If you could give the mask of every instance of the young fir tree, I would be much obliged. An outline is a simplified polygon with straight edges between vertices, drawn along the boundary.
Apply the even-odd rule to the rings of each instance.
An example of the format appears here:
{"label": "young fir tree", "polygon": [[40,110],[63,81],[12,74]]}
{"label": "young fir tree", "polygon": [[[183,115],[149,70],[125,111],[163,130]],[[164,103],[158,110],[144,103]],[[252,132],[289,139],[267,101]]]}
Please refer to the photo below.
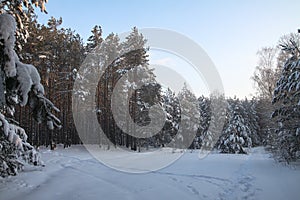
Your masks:
{"label": "young fir tree", "polygon": [[156,141],[155,146],[160,146],[164,147],[167,144],[169,144],[177,133],[179,128],[180,118],[180,111],[181,113],[179,101],[175,94],[172,90],[168,88],[169,89],[162,90],[161,94],[162,98],[162,106],[166,115],[166,121],[163,128],[157,136],[155,137],[157,142]]}
{"label": "young fir tree", "polygon": [[195,137],[194,144],[195,148],[199,149],[203,146],[211,146],[210,144],[212,140],[212,136],[210,131],[209,130],[210,123],[211,119],[211,112],[210,105],[211,103],[209,98],[202,96],[198,98],[200,115],[200,125],[199,127],[197,136]]}
{"label": "young fir tree", "polygon": [[22,168],[25,162],[31,163],[35,165],[41,164],[38,152],[27,141],[27,136],[25,132],[13,118],[15,109],[14,108],[16,104],[22,106],[29,105],[32,109],[34,119],[38,122],[46,122],[50,130],[55,128],[53,127],[60,127],[60,122],[51,112],[52,110],[59,111],[49,100],[44,97],[44,89],[40,82],[40,77],[38,72],[34,66],[22,63],[19,59],[14,49],[15,45],[15,39],[16,23],[14,18],[8,14],[2,14],[0,17],[0,79],[0,124],[0,176],[15,175]]}
{"label": "young fir tree", "polygon": [[214,147],[218,147],[219,138],[223,132],[224,128],[224,126],[226,123],[226,117],[228,104],[225,99],[224,95],[215,92],[210,95],[209,100],[209,115],[210,113],[209,122],[209,126],[206,133],[202,136],[203,140],[201,148],[205,150],[209,150],[213,148]]}
{"label": "young fir tree", "polygon": [[178,97],[180,104],[181,113],[181,117],[179,126],[179,130],[176,136],[175,140],[176,148],[194,148],[194,144],[193,142],[196,135],[199,127],[200,115],[198,108],[198,104],[196,96],[189,90],[187,84],[185,83],[181,91],[179,92]]}
{"label": "young fir tree", "polygon": [[[136,94],[135,99],[136,97],[136,102],[133,102],[132,106],[135,106],[135,112],[132,116],[136,117],[133,119],[137,126],[141,127],[146,126],[148,126],[151,122],[153,123],[153,119],[152,118],[157,116],[160,114],[155,112],[160,111],[158,110],[151,110],[151,107],[155,105],[161,105],[161,86],[158,84],[154,82],[147,83],[135,92]],[[140,138],[138,142],[138,149],[140,152],[140,148],[144,146],[144,147],[148,148],[149,144],[150,146],[150,141],[148,141],[151,137],[148,136],[152,135],[154,130],[150,129],[145,129],[142,133],[143,138]],[[151,125],[159,126],[159,124],[154,124]],[[150,110],[152,113],[150,115]]]}
{"label": "young fir tree", "polygon": [[218,149],[220,149],[221,153],[246,153],[245,147],[251,147],[252,145],[252,141],[250,136],[251,132],[250,129],[246,123],[245,124],[244,113],[245,111],[241,103],[238,99],[229,99],[228,102],[228,112],[227,121],[223,132],[219,140],[218,145]]}
{"label": "young fir tree", "polygon": [[279,126],[277,130],[277,148],[281,157],[288,162],[293,161],[300,158],[300,61],[299,40],[291,40],[281,45],[284,51],[288,52],[291,56],[286,62],[281,72],[281,76],[277,82],[272,103],[276,105],[277,109],[273,112],[272,117],[276,118]]}
{"label": "young fir tree", "polygon": [[251,133],[250,135],[252,142],[252,146],[257,146],[261,144],[261,139],[259,135],[259,125],[258,123],[259,119],[257,113],[257,101],[254,97],[253,99],[249,101],[250,100],[246,99],[241,102],[245,110],[245,116],[244,114],[245,123],[249,128]]}

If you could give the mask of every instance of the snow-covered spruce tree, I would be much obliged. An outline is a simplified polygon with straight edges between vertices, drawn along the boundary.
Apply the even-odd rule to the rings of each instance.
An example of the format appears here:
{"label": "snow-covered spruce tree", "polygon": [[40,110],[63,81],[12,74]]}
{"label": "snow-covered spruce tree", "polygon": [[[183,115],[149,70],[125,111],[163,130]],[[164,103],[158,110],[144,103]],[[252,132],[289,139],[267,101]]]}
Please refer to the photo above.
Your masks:
{"label": "snow-covered spruce tree", "polygon": [[198,98],[200,115],[200,123],[197,135],[196,136],[194,142],[194,148],[200,149],[203,144],[206,146],[210,146],[210,145],[212,138],[211,133],[209,130],[209,129],[211,118],[210,99],[206,97],[202,96]]}
{"label": "snow-covered spruce tree", "polygon": [[[135,97],[134,94],[132,100],[134,97],[136,101],[132,102],[132,106],[135,106],[135,110],[134,108],[135,114],[132,116],[135,116],[134,121],[137,125],[141,127],[146,126],[151,123],[150,112],[149,113],[151,106],[158,104],[162,105],[161,104],[161,88],[160,84],[153,82],[149,82],[144,85],[139,89],[135,91],[136,95]],[[151,142],[151,137],[148,136],[151,135],[153,130],[152,129],[150,130],[144,130],[143,134],[145,138],[139,138],[137,142],[138,142],[138,151],[140,152],[141,147],[146,147],[147,149],[153,140]],[[152,110],[152,115],[157,116],[158,116],[157,110]]]}
{"label": "snow-covered spruce tree", "polygon": [[178,99],[175,95],[175,93],[169,88],[165,90],[162,90],[161,94],[162,98],[162,106],[166,115],[166,121],[164,126],[160,133],[156,135],[156,137],[158,141],[155,145],[160,145],[164,147],[164,146],[172,141],[174,136],[177,134],[179,128],[180,118],[180,112],[181,114],[180,105]]}
{"label": "snow-covered spruce tree", "polygon": [[206,150],[210,150],[215,147],[216,143],[218,140],[222,132],[225,120],[226,114],[226,102],[224,96],[217,92],[213,92],[208,98],[203,96],[199,98],[198,97],[200,116],[200,124],[197,136],[194,143],[199,148]]}
{"label": "snow-covered spruce tree", "polygon": [[251,147],[252,145],[252,141],[250,135],[251,134],[250,129],[245,122],[245,120],[243,117],[245,111],[241,103],[238,99],[228,99],[228,115],[227,122],[225,126],[224,130],[219,140],[218,144],[218,148],[221,152],[222,153],[246,153],[245,148],[246,147]]}
{"label": "snow-covered spruce tree", "polygon": [[16,175],[19,170],[21,170],[25,162],[37,165],[41,164],[39,153],[27,141],[27,136],[24,130],[20,127],[19,127],[17,122],[13,120],[14,110],[14,106],[18,104],[22,106],[29,105],[33,110],[33,116],[36,121],[41,122],[46,122],[49,128],[60,127],[60,122],[51,112],[53,109],[59,111],[49,100],[44,97],[44,89],[40,82],[40,77],[38,72],[34,66],[22,63],[14,50],[15,44],[16,21],[10,14],[2,14],[0,17],[0,63],[1,67],[0,74],[0,175],[4,177],[10,175]]}
{"label": "snow-covered spruce tree", "polygon": [[228,104],[223,94],[219,94],[218,92],[215,92],[210,95],[209,100],[210,119],[209,123],[209,127],[207,133],[202,136],[204,140],[204,142],[202,142],[202,148],[205,149],[210,149],[214,147],[218,147],[218,144],[220,136],[223,132],[226,122],[227,106]]}
{"label": "snow-covered spruce tree", "polygon": [[272,103],[278,108],[273,112],[272,117],[277,119],[278,125],[276,143],[280,158],[282,158],[288,162],[293,161],[300,158],[300,60],[299,41],[293,40],[292,39],[281,45],[284,51],[288,52],[291,56],[286,62],[283,67],[280,78],[277,82]]}
{"label": "snow-covered spruce tree", "polygon": [[194,139],[199,127],[200,115],[198,108],[198,104],[196,96],[189,90],[187,85],[185,82],[182,90],[178,93],[178,97],[180,104],[181,113],[181,117],[179,125],[179,130],[176,136],[176,148],[194,148],[194,146],[193,139]]}
{"label": "snow-covered spruce tree", "polygon": [[244,116],[245,123],[249,128],[251,133],[250,135],[252,142],[252,146],[257,146],[261,144],[261,139],[259,135],[259,125],[258,123],[259,119],[256,109],[257,111],[256,105],[257,107],[257,100],[254,98],[249,101],[250,100],[246,99],[241,102],[244,108]]}

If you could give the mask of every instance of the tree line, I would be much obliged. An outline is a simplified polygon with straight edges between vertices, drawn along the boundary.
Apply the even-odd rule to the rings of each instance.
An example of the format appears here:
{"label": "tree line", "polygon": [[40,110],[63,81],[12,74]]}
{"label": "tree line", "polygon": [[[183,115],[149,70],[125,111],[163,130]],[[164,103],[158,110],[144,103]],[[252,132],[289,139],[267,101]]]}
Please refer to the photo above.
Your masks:
{"label": "tree line", "polygon": [[[43,125],[37,124],[33,121],[28,119],[29,111],[25,109],[20,109],[17,115],[27,131],[31,133],[30,138],[31,142],[36,145],[54,145],[58,142],[67,145],[82,143],[77,133],[72,114],[72,90],[77,71],[88,54],[93,52],[97,48],[101,48],[102,58],[104,62],[103,66],[107,66],[99,82],[93,87],[97,87],[97,104],[98,120],[108,139],[115,145],[120,145],[135,150],[139,150],[143,147],[162,146],[169,143],[177,134],[181,124],[183,128],[184,120],[180,117],[181,111],[178,98],[182,95],[188,93],[185,87],[178,96],[173,92],[163,88],[155,80],[155,73],[149,68],[146,39],[139,33],[137,28],[133,28],[125,42],[121,42],[117,35],[112,33],[103,39],[101,26],[96,26],[91,30],[91,34],[85,45],[80,36],[70,29],[59,28],[63,20],[51,18],[46,26],[37,23],[36,17],[32,17],[29,28],[31,35],[20,52],[24,62],[32,63],[37,66],[41,74],[48,98],[52,99],[61,111],[59,117],[64,124],[63,129],[49,132]],[[294,80],[294,90],[300,89],[295,86],[298,76],[295,75],[297,71],[293,74],[294,79],[288,77],[284,80],[280,80],[287,61],[289,63],[292,57],[295,62],[298,58],[297,50],[299,39],[298,34],[292,34],[281,37],[277,47],[265,47],[258,51],[259,63],[252,78],[258,91],[256,98],[249,100],[243,100],[224,98],[228,105],[224,112],[225,124],[221,133],[217,133],[220,137],[215,147],[226,153],[245,152],[244,148],[262,144],[266,145],[280,157],[288,160],[296,157],[298,150],[293,148],[293,157],[288,149],[283,154],[283,147],[289,148],[292,139],[282,141],[282,137],[286,138],[281,130],[278,117],[283,117],[283,108],[279,103],[291,98],[286,91],[280,90],[284,95],[279,98],[277,92],[279,85]],[[118,127],[111,112],[111,95],[116,84],[123,75],[134,70],[136,78],[153,83],[137,90],[132,95],[129,106],[130,116],[136,124],[143,126],[149,122],[149,107],[157,103],[165,107],[164,111],[168,113],[166,122],[162,130],[155,136],[148,138],[136,138],[129,135]],[[192,95],[182,97],[187,99],[192,98],[192,102],[197,102],[199,116],[196,120],[198,128],[195,140],[191,143],[190,148],[199,148],[203,145],[198,141],[204,141],[204,135],[209,133],[204,131],[201,123],[209,124],[210,120],[209,113],[204,114],[200,105],[209,107],[210,97],[203,102],[204,97],[198,98]],[[127,91],[135,86],[128,82],[122,91]],[[135,131],[136,126],[127,127],[128,132]],[[142,68],[148,72],[148,77],[143,77]],[[124,113],[124,125],[128,122]],[[294,120],[296,124],[298,119],[293,114]],[[293,97],[297,99],[296,91]],[[116,60],[115,55],[120,55]],[[284,121],[289,121],[287,117]],[[296,133],[297,129],[293,128]]]}

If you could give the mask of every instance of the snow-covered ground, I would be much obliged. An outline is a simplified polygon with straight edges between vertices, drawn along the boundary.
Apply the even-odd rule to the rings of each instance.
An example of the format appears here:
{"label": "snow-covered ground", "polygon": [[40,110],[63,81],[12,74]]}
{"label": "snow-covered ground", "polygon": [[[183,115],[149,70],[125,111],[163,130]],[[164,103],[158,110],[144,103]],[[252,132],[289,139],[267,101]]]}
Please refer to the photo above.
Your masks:
{"label": "snow-covered ground", "polygon": [[[268,199],[279,200],[284,199],[293,200],[300,199],[300,168],[286,166],[277,163],[271,158],[270,154],[266,153],[262,147],[252,149],[250,155],[229,155],[212,153],[203,159],[199,159],[197,151],[187,151],[181,158],[171,165],[163,169],[153,172],[138,174],[127,173],[114,170],[102,164],[90,155],[83,146],[73,146],[68,149],[59,148],[53,152],[46,149],[41,149],[41,153],[47,167],[40,168],[26,167],[24,172],[15,177],[0,179],[0,200],[14,199],[31,200],[39,199],[48,200],[58,199],[62,200],[67,199],[83,199],[87,200],[92,199],[126,199],[131,200],[135,199],[139,200],[168,199],[193,199],[197,200],[202,199],[228,199],[232,200],[237,199]],[[168,153],[172,156],[170,152],[163,152],[164,154]],[[138,157],[140,154],[133,154]],[[109,152],[103,151],[104,154]]]}

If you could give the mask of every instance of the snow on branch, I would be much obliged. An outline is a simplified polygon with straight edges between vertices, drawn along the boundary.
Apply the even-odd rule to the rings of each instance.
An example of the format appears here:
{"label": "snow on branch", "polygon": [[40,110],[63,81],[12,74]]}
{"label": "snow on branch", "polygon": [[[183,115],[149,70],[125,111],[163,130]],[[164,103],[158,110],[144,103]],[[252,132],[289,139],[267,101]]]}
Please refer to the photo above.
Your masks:
{"label": "snow on branch", "polygon": [[53,103],[44,97],[44,86],[40,83],[41,79],[39,74],[36,68],[32,65],[22,63],[19,59],[14,49],[15,43],[15,38],[16,24],[14,19],[11,15],[7,14],[2,14],[0,17],[0,35],[1,45],[4,52],[4,69],[6,77],[6,89],[10,91],[6,91],[6,98],[12,101],[8,101],[8,103],[14,102],[22,106],[29,104],[32,109],[33,109],[34,117],[38,122],[47,122],[49,130],[55,127],[60,128],[60,120],[52,114],[52,110],[59,111],[53,104]]}
{"label": "snow on branch", "polygon": [[12,77],[16,76],[16,72],[15,61],[18,59],[16,54],[14,50],[15,43],[15,39],[16,23],[14,19],[11,15],[7,14],[3,14],[1,15],[0,16],[0,40],[1,46],[2,44],[4,48],[3,48],[5,59],[4,70],[6,74],[7,77]]}

